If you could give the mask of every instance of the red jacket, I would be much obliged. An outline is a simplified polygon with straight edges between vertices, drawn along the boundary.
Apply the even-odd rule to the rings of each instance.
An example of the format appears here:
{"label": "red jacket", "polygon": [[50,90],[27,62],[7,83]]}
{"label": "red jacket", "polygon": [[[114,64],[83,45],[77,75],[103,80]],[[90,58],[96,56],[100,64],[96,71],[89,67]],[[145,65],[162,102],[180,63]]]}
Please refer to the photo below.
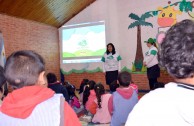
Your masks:
{"label": "red jacket", "polygon": [[[45,101],[50,98],[53,97],[54,93],[55,92],[50,89],[39,86],[27,86],[20,89],[15,90],[6,97],[3,102],[1,108],[0,106],[0,111],[5,114],[12,117],[23,119],[27,118],[32,112],[33,110],[36,106],[37,105],[42,102]],[[67,126],[81,126],[81,125],[77,117],[77,116],[70,106],[69,106],[67,102],[65,102],[64,105],[64,117],[65,117],[64,121],[64,125]]]}

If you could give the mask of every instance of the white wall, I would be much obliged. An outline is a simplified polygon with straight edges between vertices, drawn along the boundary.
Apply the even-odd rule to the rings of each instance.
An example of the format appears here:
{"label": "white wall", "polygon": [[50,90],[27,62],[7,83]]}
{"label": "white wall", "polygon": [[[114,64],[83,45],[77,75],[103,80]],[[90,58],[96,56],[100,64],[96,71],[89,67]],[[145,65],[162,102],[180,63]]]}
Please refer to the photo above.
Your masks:
{"label": "white wall", "polygon": [[[137,29],[136,27],[132,29],[128,29],[128,26],[134,21],[128,17],[130,13],[134,13],[139,15],[139,16],[145,13],[146,12],[156,10],[160,6],[164,7],[168,5],[168,0],[98,0],[96,1],[81,12],[68,22],[64,25],[76,24],[88,22],[93,22],[100,21],[104,20],[106,25],[106,35],[107,43],[112,42],[115,46],[117,51],[119,52],[123,59],[121,62],[121,67],[123,68],[125,66],[131,70],[132,64],[133,61],[134,63],[136,51],[137,37]],[[157,16],[153,16],[145,21],[152,23],[154,27],[147,27],[145,26],[141,27],[141,37],[142,43],[143,53],[145,53],[147,49],[146,45],[144,41],[151,37],[155,38],[158,31]],[[96,63],[92,64],[87,64],[87,68],[87,69],[91,70],[97,68],[95,67],[100,67],[103,65],[100,63],[96,64]],[[72,68],[79,69],[83,69],[86,65],[82,64],[83,65],[74,65],[65,69],[68,71]],[[189,17],[187,13],[183,13],[182,15],[178,16],[177,17],[177,21],[180,21],[184,19],[188,19]],[[171,0],[171,3],[177,2],[182,0]],[[68,66],[62,65],[61,66],[62,68],[66,67]],[[178,9],[178,6],[174,8]]]}

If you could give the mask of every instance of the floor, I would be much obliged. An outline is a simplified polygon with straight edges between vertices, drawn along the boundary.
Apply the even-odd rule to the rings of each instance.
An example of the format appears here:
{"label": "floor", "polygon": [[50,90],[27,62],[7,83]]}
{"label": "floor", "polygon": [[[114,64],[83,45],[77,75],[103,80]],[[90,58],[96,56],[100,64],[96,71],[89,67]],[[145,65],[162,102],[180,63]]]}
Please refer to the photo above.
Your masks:
{"label": "floor", "polygon": [[[84,117],[83,119],[83,115],[81,118],[80,116],[80,121],[82,125],[83,126],[110,126],[110,124],[99,124],[87,123],[91,121],[87,121],[90,120],[90,117]],[[139,97],[140,98],[148,92],[143,92],[141,91],[138,93]]]}
{"label": "floor", "polygon": [[110,124],[92,124],[85,122],[81,121],[82,126],[110,126]]}

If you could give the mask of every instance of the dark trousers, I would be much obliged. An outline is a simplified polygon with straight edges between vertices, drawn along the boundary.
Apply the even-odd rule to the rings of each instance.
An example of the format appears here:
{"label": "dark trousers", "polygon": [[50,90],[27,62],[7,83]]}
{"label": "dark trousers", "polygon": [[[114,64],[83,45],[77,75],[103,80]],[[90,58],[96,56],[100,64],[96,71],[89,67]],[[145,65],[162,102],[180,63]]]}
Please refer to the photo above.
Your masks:
{"label": "dark trousers", "polygon": [[112,93],[113,91],[111,87],[111,83],[112,83],[117,80],[118,76],[118,70],[114,71],[110,71],[106,72],[106,77],[105,75],[106,83],[108,86],[109,84],[109,88]]}
{"label": "dark trousers", "polygon": [[157,78],[151,78],[147,80],[149,80],[149,82],[150,90],[154,90],[156,86],[157,82],[158,84]]}
{"label": "dark trousers", "polygon": [[113,89],[112,88],[111,84],[109,84],[109,88],[111,95],[116,89],[115,90]]}
{"label": "dark trousers", "polygon": [[150,90],[154,90],[156,87],[157,82],[158,84],[157,78],[160,77],[160,69],[158,65],[158,64],[155,65],[149,68],[147,68],[147,74],[149,82]]}

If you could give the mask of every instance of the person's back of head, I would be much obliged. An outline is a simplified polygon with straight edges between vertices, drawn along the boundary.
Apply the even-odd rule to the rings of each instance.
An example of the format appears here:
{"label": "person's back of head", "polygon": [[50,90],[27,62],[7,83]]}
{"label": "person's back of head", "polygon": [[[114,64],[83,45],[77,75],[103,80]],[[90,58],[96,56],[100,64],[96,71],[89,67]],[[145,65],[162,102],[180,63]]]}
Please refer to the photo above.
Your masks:
{"label": "person's back of head", "polygon": [[167,32],[167,33],[161,45],[161,50],[159,54],[160,61],[161,65],[165,67],[170,75],[175,78],[180,79],[190,78],[194,77],[194,22],[190,20],[187,19],[180,22],[171,27]]}
{"label": "person's back of head", "polygon": [[85,83],[85,84],[89,82],[89,80],[87,79],[83,79],[81,83]]}
{"label": "person's back of head", "polygon": [[57,82],[57,78],[55,74],[53,73],[49,73],[46,75],[48,83],[53,83]]}
{"label": "person's back of head", "polygon": [[83,94],[83,105],[85,105],[88,100],[88,98],[90,95],[90,90],[93,90],[96,83],[95,81],[91,80],[85,85],[85,88]]}
{"label": "person's back of head", "polygon": [[[13,86],[15,88],[21,88],[25,86],[29,86],[41,83],[43,83],[44,82],[39,82],[39,77],[43,78],[45,69],[45,64],[43,59],[40,55],[33,51],[27,50],[21,50],[23,51],[18,51],[11,54],[8,58],[5,65],[5,76],[9,84]],[[44,77],[45,81],[44,83],[46,83],[46,77],[45,79]]]}
{"label": "person's back of head", "polygon": [[79,94],[81,94],[84,90],[84,86],[90,81],[87,79],[83,79],[80,85]]}
{"label": "person's back of head", "polygon": [[68,84],[66,87],[69,95],[70,97],[70,98],[74,96],[77,97],[75,94],[75,90],[76,90],[75,86],[71,84]]}
{"label": "person's back of head", "polygon": [[102,99],[101,101],[101,95],[105,94],[105,91],[104,86],[100,83],[99,83],[95,85],[94,88],[96,95],[99,109],[100,107],[101,109],[101,103]]}
{"label": "person's back of head", "polygon": [[88,84],[90,88],[90,90],[93,90],[95,85],[96,85],[96,82],[92,80],[91,79],[88,83]]}
{"label": "person's back of head", "polygon": [[124,87],[128,87],[130,85],[131,81],[131,74],[125,71],[126,72],[121,72],[118,76],[118,80],[120,85]]}

